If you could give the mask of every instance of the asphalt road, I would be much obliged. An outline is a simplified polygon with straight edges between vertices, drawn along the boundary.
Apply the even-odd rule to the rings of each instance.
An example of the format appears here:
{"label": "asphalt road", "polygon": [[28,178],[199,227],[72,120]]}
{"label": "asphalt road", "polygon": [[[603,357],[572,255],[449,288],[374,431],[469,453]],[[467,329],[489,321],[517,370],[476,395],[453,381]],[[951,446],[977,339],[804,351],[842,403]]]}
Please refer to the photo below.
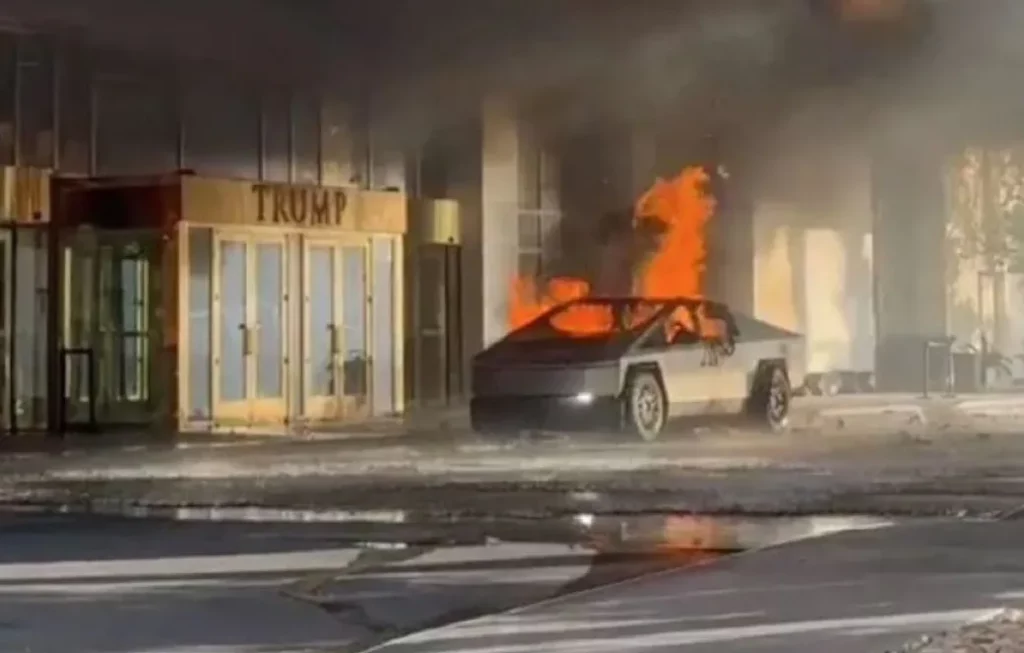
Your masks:
{"label": "asphalt road", "polygon": [[[827,651],[834,653],[883,653],[992,615],[1024,606],[1024,563],[1019,544],[1024,534],[1024,522],[1014,520],[997,523],[922,523],[846,533],[719,560],[694,570],[670,571],[509,613],[480,618],[394,640],[375,650],[380,653],[527,653],[534,650],[567,653],[656,653],[662,651],[704,653]],[[1024,639],[1017,633],[1012,647],[996,648],[991,635],[928,651],[1019,651]]]}
{"label": "asphalt road", "polygon": [[354,548],[351,533],[335,524],[276,524],[194,523],[65,516],[27,516],[0,512],[0,651],[41,653],[151,653],[155,652],[246,653],[297,653],[301,651],[353,652],[396,636],[661,569],[690,563],[695,556],[608,555],[560,544],[491,542],[487,546]]}

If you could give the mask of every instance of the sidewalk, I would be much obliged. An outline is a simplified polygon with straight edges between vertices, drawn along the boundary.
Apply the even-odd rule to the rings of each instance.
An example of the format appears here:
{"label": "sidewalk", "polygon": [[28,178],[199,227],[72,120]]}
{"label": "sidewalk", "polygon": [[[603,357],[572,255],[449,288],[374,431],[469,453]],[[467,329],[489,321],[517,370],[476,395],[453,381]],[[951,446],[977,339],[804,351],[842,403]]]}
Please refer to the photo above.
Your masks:
{"label": "sidewalk", "polygon": [[428,413],[418,412],[399,418],[382,418],[335,428],[310,429],[304,426],[289,428],[223,428],[177,432],[171,431],[155,431],[121,430],[99,434],[71,433],[60,436],[50,436],[40,433],[23,433],[16,435],[0,435],[0,456],[26,457],[40,455],[70,455],[124,451],[135,452],[246,447],[276,447],[321,442],[334,442],[338,448],[349,447],[363,448],[396,442],[428,446],[455,442],[468,436],[468,416],[461,408]]}
{"label": "sidewalk", "polygon": [[[73,455],[122,451],[134,452],[253,447],[279,448],[283,445],[299,445],[330,441],[337,449],[388,447],[396,445],[430,449],[465,444],[476,440],[470,431],[467,410],[463,405],[448,408],[414,412],[400,418],[383,418],[336,428],[226,428],[180,432],[154,431],[149,432],[119,431],[100,434],[70,433],[58,438],[36,433],[0,436],[0,457],[26,457],[38,455]],[[1018,417],[1024,414],[1024,394],[1000,394],[923,397],[911,394],[862,394],[831,397],[795,397],[790,423],[795,430],[851,427],[896,428],[908,425],[947,425],[961,419]],[[709,430],[696,423],[682,426],[682,432]]]}
{"label": "sidewalk", "polygon": [[861,514],[1000,514],[1022,509],[1024,488],[1012,482],[1024,453],[1016,409],[1024,407],[1023,397],[932,398],[861,395],[831,399],[813,398],[800,402],[806,425],[784,435],[724,428],[673,433],[653,444],[585,436],[494,443],[477,440],[458,429],[396,433],[394,437],[356,438],[343,434],[312,438],[267,437],[230,447],[215,439],[178,440],[174,446],[83,449],[61,455],[0,456],[0,503],[49,509],[199,519],[355,521],[438,520],[508,516],[542,519],[576,513],[667,512],[770,514],[856,513]]}

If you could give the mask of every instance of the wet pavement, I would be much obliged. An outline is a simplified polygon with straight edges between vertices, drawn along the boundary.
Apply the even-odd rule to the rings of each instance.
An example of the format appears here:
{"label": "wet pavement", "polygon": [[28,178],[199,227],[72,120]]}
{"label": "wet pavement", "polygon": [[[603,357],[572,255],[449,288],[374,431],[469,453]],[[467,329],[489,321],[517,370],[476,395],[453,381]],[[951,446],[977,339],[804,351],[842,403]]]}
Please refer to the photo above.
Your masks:
{"label": "wet pavement", "polygon": [[[755,516],[849,514],[896,516],[996,516],[1024,514],[1024,481],[1016,463],[1024,457],[1024,438],[1018,435],[1017,417],[973,418],[968,425],[909,422],[899,412],[885,428],[820,428],[779,435],[723,427],[696,431],[676,431],[657,443],[641,444],[595,436],[533,438],[501,443],[470,441],[413,445],[407,441],[267,443],[249,446],[79,452],[62,456],[0,457],[0,505],[28,510],[206,520],[342,522],[350,529],[421,532],[424,525],[464,543],[490,536],[508,537],[528,520],[548,538],[561,542],[575,515],[658,515],[682,513]],[[859,405],[852,397],[843,410]]]}
{"label": "wet pavement", "polygon": [[317,650],[358,651],[403,635],[607,586],[667,570],[707,564],[743,548],[758,548],[849,529],[885,527],[889,522],[852,519],[720,520],[682,515],[655,519],[577,522],[574,533],[563,532],[560,540],[546,539],[552,533],[529,521],[508,529],[519,541],[503,541],[492,536],[478,542],[457,542],[427,525],[405,542],[393,532],[354,529],[338,524],[196,523],[75,516],[33,516],[0,511],[4,546],[0,552],[0,650],[90,653],[170,651],[216,651],[220,653],[279,653]]}
{"label": "wet pavement", "polygon": [[[539,650],[566,653],[617,653],[679,651],[698,653],[825,651],[836,653],[880,653],[884,651],[1019,651],[1020,619],[998,619],[998,615],[1015,615],[1024,604],[1024,560],[1019,552],[1024,522],[978,523],[937,521],[849,532],[725,558],[687,570],[671,570],[506,613],[470,620],[400,638],[372,650],[382,653],[526,653]],[[922,642],[944,642],[948,646],[918,647]],[[987,627],[970,627],[970,623],[987,621]],[[943,631],[959,631],[959,635],[941,637]],[[1014,647],[995,648],[1009,641]]]}
{"label": "wet pavement", "polygon": [[650,558],[612,559],[583,548],[543,543],[456,547],[358,548],[344,529],[334,525],[194,524],[73,517],[34,517],[0,514],[4,543],[0,555],[0,650],[64,653],[137,653],[153,651],[198,651],[279,653],[318,650],[344,651],[360,649],[384,638],[476,614],[484,614],[549,597],[587,582],[591,585],[664,567],[667,562]]}
{"label": "wet pavement", "polygon": [[[79,451],[60,455],[8,456],[0,459],[0,530],[5,536],[0,558],[0,650],[128,652],[166,650],[273,653],[303,650],[350,651],[461,621],[682,566],[696,566],[695,581],[733,569],[734,562],[708,564],[724,555],[854,528],[875,529],[913,517],[1003,518],[1008,525],[1024,518],[1024,477],[1017,462],[1024,453],[1014,414],[974,419],[967,425],[920,422],[900,414],[884,427],[823,426],[779,436],[727,428],[675,433],[651,446],[599,438],[542,438],[499,444],[470,440],[412,445],[408,440],[271,442],[249,445]],[[970,604],[911,614],[896,628],[868,611],[846,616],[843,606],[813,626],[797,606],[774,622],[729,616],[766,610],[749,605],[691,616],[697,633],[678,643],[737,642],[760,633],[771,643],[807,632],[894,632],[900,634],[955,622],[982,608]],[[629,614],[591,615],[586,650],[622,650],[617,639],[603,634],[608,623],[669,623],[639,599]],[[809,565],[793,567],[792,576],[818,583],[817,550],[798,544]],[[764,572],[743,566],[744,575],[730,577],[739,595]],[[449,651],[480,648],[461,636],[444,644]],[[110,519],[102,514],[150,517],[146,520]],[[738,619],[740,637],[722,635]],[[648,640],[656,648],[666,635],[659,631]],[[526,650],[518,640],[498,650]],[[127,613],[133,614],[133,629],[121,628]],[[567,652],[584,644],[558,640]],[[932,537],[962,537],[955,531],[942,531]],[[691,610],[692,600],[683,597],[680,610]],[[657,591],[674,597],[675,585]],[[868,553],[847,549],[858,560]]]}
{"label": "wet pavement", "polygon": [[677,513],[768,515],[833,514],[876,514],[902,516],[972,515],[992,517],[1024,510],[1024,485],[1016,461],[1024,457],[1024,439],[1009,431],[921,431],[914,433],[793,434],[782,437],[742,434],[697,436],[644,445],[572,440],[529,442],[508,446],[473,444],[437,452],[388,446],[333,450],[322,443],[272,452],[260,449],[168,452],[165,458],[117,456],[50,461],[38,468],[9,461],[0,479],[0,503],[43,509],[203,519],[261,519],[307,521],[442,523],[473,518],[479,523],[516,519],[550,520],[582,513],[604,514]]}

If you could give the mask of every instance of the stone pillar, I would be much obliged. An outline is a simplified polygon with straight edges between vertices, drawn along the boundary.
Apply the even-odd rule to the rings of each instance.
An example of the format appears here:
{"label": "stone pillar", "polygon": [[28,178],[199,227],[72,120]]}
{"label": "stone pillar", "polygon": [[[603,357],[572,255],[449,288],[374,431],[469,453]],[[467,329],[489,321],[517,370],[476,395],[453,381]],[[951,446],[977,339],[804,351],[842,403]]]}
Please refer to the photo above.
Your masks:
{"label": "stone pillar", "polygon": [[503,98],[490,98],[483,103],[481,125],[482,129],[480,203],[478,252],[467,252],[468,256],[479,255],[480,262],[478,278],[480,285],[480,344],[485,347],[505,335],[508,325],[509,291],[517,272],[518,204],[519,180],[518,149],[519,145],[517,112],[513,103]]}

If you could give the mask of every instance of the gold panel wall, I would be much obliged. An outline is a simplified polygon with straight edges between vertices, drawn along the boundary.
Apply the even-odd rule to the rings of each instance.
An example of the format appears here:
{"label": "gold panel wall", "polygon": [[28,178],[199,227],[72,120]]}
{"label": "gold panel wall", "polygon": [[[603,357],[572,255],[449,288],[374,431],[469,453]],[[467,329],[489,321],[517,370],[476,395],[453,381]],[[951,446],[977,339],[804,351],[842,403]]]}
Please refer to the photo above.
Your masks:
{"label": "gold panel wall", "polygon": [[181,179],[182,219],[191,223],[271,226],[329,231],[404,234],[407,228],[406,198],[402,193],[366,191],[352,188],[263,183],[186,176]]}

